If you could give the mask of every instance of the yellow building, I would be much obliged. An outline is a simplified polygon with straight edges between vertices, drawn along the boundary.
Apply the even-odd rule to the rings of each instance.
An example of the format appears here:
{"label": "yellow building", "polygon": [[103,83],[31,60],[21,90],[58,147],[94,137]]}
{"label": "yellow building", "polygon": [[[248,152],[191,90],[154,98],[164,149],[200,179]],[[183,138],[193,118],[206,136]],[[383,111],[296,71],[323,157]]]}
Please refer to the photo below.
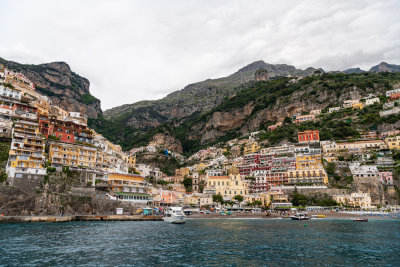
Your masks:
{"label": "yellow building", "polygon": [[187,175],[189,175],[190,169],[187,167],[181,167],[180,169],[176,169],[175,174],[175,176],[179,178],[183,178]]}
{"label": "yellow building", "polygon": [[5,83],[9,83],[13,85],[14,87],[23,91],[24,92],[31,92],[35,90],[34,84],[22,74],[20,73],[16,73],[9,71],[7,71],[5,78]]}
{"label": "yellow building", "polygon": [[37,108],[37,113],[40,115],[47,116],[47,118],[50,114],[51,103],[49,99],[46,97],[44,96],[37,99],[33,102],[33,106]]}
{"label": "yellow building", "polygon": [[108,183],[111,187],[112,192],[125,192],[132,191],[129,189],[134,188],[142,188],[143,193],[147,192],[147,184],[144,179],[145,178],[137,175],[136,175],[117,173],[109,173],[108,178]]}
{"label": "yellow building", "polygon": [[128,164],[129,168],[135,169],[133,168],[135,168],[136,160],[136,155],[129,155],[128,158]]}
{"label": "yellow building", "polygon": [[96,148],[84,145],[78,144],[69,143],[57,141],[49,141],[49,159],[50,163],[54,166],[62,166],[81,167],[96,168],[97,164],[96,159],[98,153]]}
{"label": "yellow building", "polygon": [[321,168],[322,166],[322,159],[321,154],[303,154],[296,156],[296,169],[300,170],[307,169],[314,169]]}
{"label": "yellow building", "polygon": [[338,203],[344,206],[355,207],[366,209],[377,208],[374,206],[372,206],[372,203],[371,198],[369,193],[353,193],[349,195],[333,195],[333,199]]}
{"label": "yellow building", "polygon": [[282,191],[272,191],[268,192],[270,196],[271,200],[271,202],[276,203],[285,203],[289,202],[288,197],[289,196],[285,195]]}
{"label": "yellow building", "polygon": [[205,169],[207,166],[207,165],[201,162],[199,163],[194,165],[194,170],[198,172]]}
{"label": "yellow building", "polygon": [[186,205],[199,205],[200,203],[200,196],[196,194],[185,194],[184,196],[184,200],[183,204]]}
{"label": "yellow building", "polygon": [[246,144],[244,148],[244,154],[250,154],[255,153],[259,151],[260,147],[258,143],[259,142],[250,142]]}
{"label": "yellow building", "polygon": [[7,167],[7,173],[12,179],[16,173],[22,173],[45,174],[44,163],[44,158],[45,140],[39,133],[39,126],[36,121],[23,119],[20,119],[15,122],[13,130],[13,137],[9,153],[9,157]]}
{"label": "yellow building", "polygon": [[288,173],[288,180],[289,184],[306,184],[323,185],[327,185],[328,183],[328,177],[324,169],[323,168],[320,168],[316,169],[306,169],[290,170],[286,173]]}
{"label": "yellow building", "polygon": [[383,140],[366,140],[368,141],[346,142],[339,142],[323,141],[322,140],[321,145],[324,155],[335,155],[339,152],[350,152],[354,153],[363,151],[364,150],[384,149],[387,148],[387,147]]}
{"label": "yellow building", "polygon": [[110,189],[111,193],[117,196],[118,200],[123,201],[128,201],[133,203],[144,204],[149,204],[153,202],[153,195],[150,188],[144,178],[140,176],[128,174],[114,173],[109,173],[108,178],[108,185]]}
{"label": "yellow building", "polygon": [[352,105],[353,109],[361,109],[359,110],[363,109],[364,105],[362,102],[358,102],[360,103],[355,103]]}
{"label": "yellow building", "polygon": [[271,198],[269,193],[267,192],[264,192],[260,193],[246,195],[244,198],[244,201],[248,203],[254,203],[255,201],[259,201],[262,203],[261,206],[268,206],[271,202]]}
{"label": "yellow building", "polygon": [[393,136],[385,138],[385,142],[389,150],[390,149],[400,149],[400,136]]}
{"label": "yellow building", "polygon": [[225,200],[232,200],[236,195],[240,195],[244,197],[248,194],[249,191],[247,182],[241,179],[240,174],[231,174],[228,176],[208,176],[206,179],[206,186],[205,191],[213,191],[214,194],[221,194]]}

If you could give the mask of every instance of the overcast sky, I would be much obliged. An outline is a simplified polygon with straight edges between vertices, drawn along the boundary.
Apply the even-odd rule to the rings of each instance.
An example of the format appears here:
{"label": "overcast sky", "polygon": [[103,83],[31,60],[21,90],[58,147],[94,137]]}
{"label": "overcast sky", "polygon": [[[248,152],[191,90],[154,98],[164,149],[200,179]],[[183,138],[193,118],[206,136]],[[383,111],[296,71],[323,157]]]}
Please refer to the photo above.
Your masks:
{"label": "overcast sky", "polygon": [[0,57],[22,63],[36,64],[57,61],[66,61],[73,71],[89,79],[91,83],[90,92],[102,101],[103,110],[120,105],[145,100],[158,99],[193,82],[229,75],[238,69],[256,60],[263,60],[269,63],[287,63],[302,68],[312,66],[332,70],[344,69],[357,66],[367,69],[382,61],[400,65],[400,0],[368,1],[325,1],[321,0],[299,1],[248,1],[207,1],[173,0],[163,1],[98,1],[34,1],[0,0]]}

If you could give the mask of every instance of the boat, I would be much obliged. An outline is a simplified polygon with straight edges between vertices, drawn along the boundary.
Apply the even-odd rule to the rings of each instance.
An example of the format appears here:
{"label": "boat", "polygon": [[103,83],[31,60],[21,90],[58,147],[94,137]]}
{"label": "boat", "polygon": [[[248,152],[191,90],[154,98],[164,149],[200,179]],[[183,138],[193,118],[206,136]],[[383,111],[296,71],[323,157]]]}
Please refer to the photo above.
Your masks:
{"label": "boat", "polygon": [[293,215],[289,217],[293,220],[308,220],[310,219],[307,214],[308,213],[297,212],[299,213],[297,213],[294,215]]}
{"label": "boat", "polygon": [[169,207],[169,208],[165,210],[164,214],[163,221],[172,223],[177,224],[184,224],[186,220],[186,216],[184,215],[182,207]]}
{"label": "boat", "polygon": [[354,218],[353,221],[362,222],[368,222],[368,219],[366,218]]}
{"label": "boat", "polygon": [[312,215],[311,217],[314,219],[315,218],[326,218],[326,215]]}

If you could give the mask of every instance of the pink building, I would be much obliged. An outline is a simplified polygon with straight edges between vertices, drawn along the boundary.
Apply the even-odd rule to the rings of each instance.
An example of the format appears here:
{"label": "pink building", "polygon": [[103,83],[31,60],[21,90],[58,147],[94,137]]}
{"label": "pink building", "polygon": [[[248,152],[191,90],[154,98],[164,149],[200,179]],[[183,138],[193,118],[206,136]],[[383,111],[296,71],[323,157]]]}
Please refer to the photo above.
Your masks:
{"label": "pink building", "polygon": [[391,185],[393,185],[393,173],[390,171],[382,171],[384,172],[379,172],[379,179],[382,184]]}
{"label": "pink building", "polygon": [[275,130],[277,127],[282,126],[282,122],[279,122],[273,125],[267,127],[269,128],[267,128],[269,132]]}
{"label": "pink building", "polygon": [[160,204],[177,204],[178,202],[179,197],[179,193],[175,191],[169,190],[161,190],[160,193]]}

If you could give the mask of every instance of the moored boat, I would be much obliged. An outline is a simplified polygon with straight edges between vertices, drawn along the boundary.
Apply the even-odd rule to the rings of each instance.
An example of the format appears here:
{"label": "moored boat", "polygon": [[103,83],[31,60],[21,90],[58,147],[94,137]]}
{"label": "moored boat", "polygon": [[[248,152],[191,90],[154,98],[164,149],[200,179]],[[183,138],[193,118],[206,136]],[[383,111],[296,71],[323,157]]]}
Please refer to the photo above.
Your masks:
{"label": "moored boat", "polygon": [[165,212],[164,214],[163,221],[172,223],[177,224],[184,224],[186,220],[186,217],[183,212],[182,207],[169,207]]}
{"label": "moored boat", "polygon": [[289,217],[293,220],[308,220],[310,219],[307,214],[308,213],[306,213],[299,212]]}
{"label": "moored boat", "polygon": [[354,218],[353,221],[364,222],[368,222],[368,219],[366,218]]}

